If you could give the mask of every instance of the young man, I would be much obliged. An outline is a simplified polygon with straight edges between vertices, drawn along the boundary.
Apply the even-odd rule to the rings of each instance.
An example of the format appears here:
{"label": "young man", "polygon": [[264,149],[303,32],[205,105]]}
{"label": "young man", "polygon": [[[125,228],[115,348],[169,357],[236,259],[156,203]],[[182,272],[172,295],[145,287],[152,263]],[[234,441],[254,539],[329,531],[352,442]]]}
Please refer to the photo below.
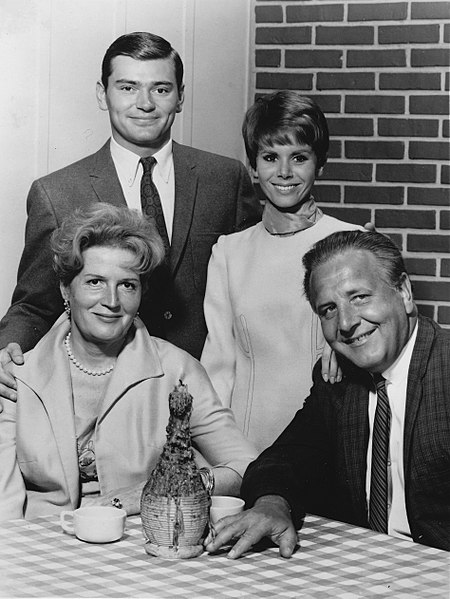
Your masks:
{"label": "young man", "polygon": [[168,248],[165,264],[158,269],[142,302],[140,315],[152,334],[167,339],[199,358],[207,331],[203,314],[203,302],[207,265],[212,246],[219,235],[244,228],[258,220],[260,212],[247,171],[240,162],[175,143],[171,138],[171,128],[177,113],[181,112],[184,98],[183,65],[180,57],[166,40],[146,31],[122,35],[108,49],[103,60],[101,80],[96,84],[99,108],[109,112],[112,137],[97,153],[33,182],[27,201],[28,217],[25,244],[11,306],[0,324],[0,373],[0,394],[14,399],[13,381],[3,369],[13,355],[16,362],[22,361],[22,351],[30,350],[48,330],[63,309],[52,265],[48,238],[68,213],[99,201],[141,209],[142,158],[154,157],[156,162],[147,178],[147,186],[155,185],[161,202]]}
{"label": "young man", "polygon": [[417,315],[409,280],[399,251],[388,238],[378,233],[348,231],[335,233],[317,243],[304,257],[306,295],[320,319],[325,339],[342,359],[343,381],[334,385],[322,381],[319,362],[315,367],[313,388],[304,406],[274,444],[250,465],[245,475],[241,492],[251,509],[239,516],[224,520],[215,527],[215,539],[207,539],[206,549],[214,551],[234,537],[239,539],[229,554],[234,559],[266,535],[279,544],[281,556],[290,557],[297,542],[297,531],[305,512],[315,513],[450,551],[450,334],[429,319]]}

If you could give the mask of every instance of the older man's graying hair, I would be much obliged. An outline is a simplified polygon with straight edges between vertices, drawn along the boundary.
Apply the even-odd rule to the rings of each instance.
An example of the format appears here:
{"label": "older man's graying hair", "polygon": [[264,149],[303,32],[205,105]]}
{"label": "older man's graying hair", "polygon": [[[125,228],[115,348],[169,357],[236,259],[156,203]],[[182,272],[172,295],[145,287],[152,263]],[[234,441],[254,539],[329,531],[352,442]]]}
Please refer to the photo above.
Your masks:
{"label": "older man's graying hair", "polygon": [[304,282],[304,292],[313,309],[310,292],[310,281],[313,271],[328,260],[339,254],[354,250],[364,250],[373,254],[386,276],[386,282],[394,287],[399,288],[403,279],[402,275],[406,272],[405,264],[399,250],[388,237],[377,232],[353,230],[336,232],[319,241],[304,255],[302,260],[305,271]]}
{"label": "older man's graying hair", "polygon": [[67,287],[84,266],[83,253],[86,249],[96,246],[122,248],[130,251],[136,256],[136,261],[133,267],[135,271],[141,278],[142,282],[164,260],[164,248],[163,243],[154,225],[137,212],[124,207],[116,207],[108,204],[100,203],[84,211],[78,210],[64,220],[60,228],[54,231],[51,240],[51,246],[53,253],[53,265],[56,273],[61,283]]}

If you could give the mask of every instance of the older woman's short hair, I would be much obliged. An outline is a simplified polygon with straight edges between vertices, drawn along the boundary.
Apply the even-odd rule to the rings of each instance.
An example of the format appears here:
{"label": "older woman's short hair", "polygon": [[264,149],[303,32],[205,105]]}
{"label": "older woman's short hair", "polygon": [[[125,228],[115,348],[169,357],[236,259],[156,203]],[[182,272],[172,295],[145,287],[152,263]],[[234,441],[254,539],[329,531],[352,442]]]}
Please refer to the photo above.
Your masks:
{"label": "older woman's short hair", "polygon": [[124,207],[117,207],[103,202],[83,211],[79,209],[67,217],[59,228],[52,234],[51,242],[54,269],[61,283],[67,287],[84,266],[83,252],[88,248],[97,246],[121,248],[131,251],[136,257],[134,269],[144,283],[149,274],[163,261],[165,252],[163,243],[154,225],[138,212]]}
{"label": "older woman's short hair", "polygon": [[373,231],[350,230],[336,232],[317,242],[313,246],[302,258],[305,271],[304,280],[304,293],[314,310],[311,295],[311,277],[315,269],[335,256],[347,251],[364,250],[373,254],[381,268],[386,283],[396,288],[401,285],[406,268],[401,253],[391,239],[380,233]]}

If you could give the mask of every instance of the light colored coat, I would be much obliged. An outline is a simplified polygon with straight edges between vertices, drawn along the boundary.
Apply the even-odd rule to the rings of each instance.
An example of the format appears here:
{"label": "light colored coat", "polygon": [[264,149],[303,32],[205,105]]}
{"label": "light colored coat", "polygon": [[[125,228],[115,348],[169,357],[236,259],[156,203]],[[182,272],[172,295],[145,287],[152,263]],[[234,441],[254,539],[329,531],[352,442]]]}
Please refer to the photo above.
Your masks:
{"label": "light colored coat", "polygon": [[208,269],[208,276],[204,307],[208,333],[201,359],[222,402],[233,410],[238,426],[260,451],[271,445],[287,425],[308,395],[312,382],[312,370],[323,349],[324,341],[319,321],[311,309],[303,292],[303,255],[317,241],[336,231],[361,228],[325,215],[315,225],[291,236],[278,236],[269,234],[261,223],[241,232],[220,237],[213,250]]}
{"label": "light colored coat", "polygon": [[[256,452],[236,427],[231,411],[223,408],[204,370],[197,360],[168,342],[150,336],[141,321],[137,320],[135,333],[119,355],[100,409],[94,435],[97,470],[102,494],[136,484],[148,478],[163,448],[169,416],[168,395],[181,379],[194,397],[191,428],[194,445],[211,465],[223,465],[232,468],[242,476],[249,462],[256,456]],[[80,486],[69,363],[63,341],[70,325],[64,314],[34,349],[25,356],[25,365],[15,369],[18,387],[18,403],[4,401],[5,410],[0,416],[0,519],[35,517],[78,507],[80,502]]]}

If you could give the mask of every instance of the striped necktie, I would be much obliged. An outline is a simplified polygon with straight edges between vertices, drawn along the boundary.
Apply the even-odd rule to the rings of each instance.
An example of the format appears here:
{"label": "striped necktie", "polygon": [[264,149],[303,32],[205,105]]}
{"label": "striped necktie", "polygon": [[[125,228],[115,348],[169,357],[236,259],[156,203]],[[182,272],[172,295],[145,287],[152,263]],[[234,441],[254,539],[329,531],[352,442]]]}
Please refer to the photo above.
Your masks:
{"label": "striped necktie", "polygon": [[143,173],[141,181],[141,205],[143,214],[148,218],[153,221],[163,241],[167,256],[170,245],[159,193],[152,179],[152,170],[157,160],[152,156],[140,159],[143,169]]}
{"label": "striped necktie", "polygon": [[388,470],[390,429],[391,413],[385,385],[385,379],[379,374],[375,374],[374,377],[377,393],[377,403],[374,420],[372,442],[372,454],[369,511],[369,525],[372,530],[387,533],[388,529]]}

